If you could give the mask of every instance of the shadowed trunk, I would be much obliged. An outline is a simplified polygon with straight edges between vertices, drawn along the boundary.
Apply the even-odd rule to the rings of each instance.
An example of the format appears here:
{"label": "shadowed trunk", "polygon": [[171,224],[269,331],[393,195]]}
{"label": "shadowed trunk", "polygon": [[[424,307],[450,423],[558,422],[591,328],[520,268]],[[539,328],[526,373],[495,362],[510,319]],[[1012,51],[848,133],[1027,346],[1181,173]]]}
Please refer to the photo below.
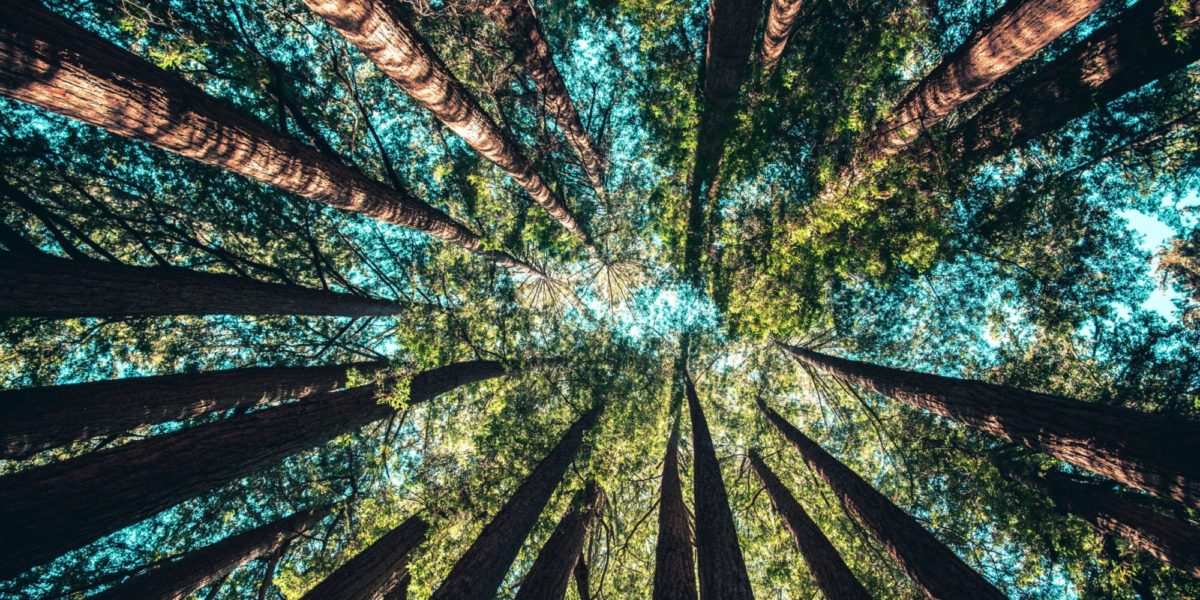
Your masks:
{"label": "shadowed trunk", "polygon": [[574,579],[579,600],[591,600],[590,571],[584,557],[581,554],[574,570]]}
{"label": "shadowed trunk", "polygon": [[692,423],[694,463],[694,492],[696,516],[696,541],[700,599],[705,600],[751,600],[753,596],[740,547],[719,464],[703,412],[690,377],[685,380],[687,400]]}
{"label": "shadowed trunk", "polygon": [[178,75],[163,70],[93,34],[31,0],[7,0],[0,4],[0,93],[10,97],[204,163],[260,181],[301,196],[393,224],[416,229],[455,244],[499,264],[537,274],[537,269],[507,254],[485,249],[483,239],[444,213],[419,200],[377,182],[312,147],[280,133],[226,101],[211,97]]}
{"label": "shadowed trunk", "polygon": [[687,508],[684,502],[679,466],[679,447],[681,414],[677,411],[674,418],[665,453],[660,491],[653,599],[658,600],[695,600],[697,596],[692,534]]}
{"label": "shadowed trunk", "polygon": [[1195,440],[1200,440],[1200,424],[1113,406],[1094,404],[1008,386],[909,371],[838,358],[787,345],[782,347],[799,361],[843,380],[934,413],[996,437],[1046,453],[1071,464],[1157,496],[1200,509],[1200,461],[1195,460]]}
{"label": "shadowed trunk", "polygon": [[386,365],[380,362],[362,362],[350,364],[314,367],[257,367],[198,373],[164,375],[0,391],[0,458],[23,458],[38,451],[96,437],[119,433],[140,427],[238,408],[248,408],[337,389],[345,385],[349,371],[374,372]]}
{"label": "shadowed trunk", "polygon": [[363,550],[328,576],[303,596],[303,600],[377,600],[403,586],[405,595],[409,577],[407,568],[412,550],[425,540],[428,524],[419,517],[415,516],[408,519]]}
{"label": "shadowed trunk", "polygon": [[854,472],[832,456],[760,401],[759,408],[767,419],[800,454],[805,461],[830,487],[844,509],[879,542],[928,598],[943,600],[969,600],[992,599],[1001,600],[1006,597],[914,520]]}
{"label": "shadowed trunk", "polygon": [[584,434],[596,423],[603,406],[597,403],[570,427],[556,445],[526,478],[462,557],[455,564],[446,578],[430,598],[434,600],[456,600],[470,598],[490,598],[495,595],[524,542],[582,445]]}
{"label": "shadowed trunk", "polygon": [[[314,396],[295,402],[134,442],[0,478],[0,540],[0,580],[152,516],[175,505],[273,465],[287,457],[306,450],[393,413],[374,384]],[[504,365],[494,361],[470,361],[449,365],[417,374],[410,383],[410,403],[422,402],[459,386],[504,375]]]}
{"label": "shadowed trunk", "polygon": [[764,31],[762,47],[760,53],[760,61],[764,74],[764,80],[771,73],[784,53],[785,49],[803,5],[803,0],[771,0]]}
{"label": "shadowed trunk", "polygon": [[290,516],[222,540],[216,543],[190,552],[179,558],[120,584],[92,597],[96,600],[134,599],[181,600],[226,576],[230,572],[256,559],[279,551],[291,540],[320,522],[331,511],[329,506],[298,512]]}
{"label": "shadowed trunk", "polygon": [[591,240],[564,203],[551,191],[512,138],[498,127],[469,92],[446,67],[430,46],[400,12],[390,8],[381,0],[304,0],[306,5],[327,22],[374,63],[402,89],[484,157],[498,166],[530,194],[530,198],[590,249]]}
{"label": "shadowed trunk", "polygon": [[537,557],[526,575],[516,596],[516,600],[561,600],[565,597],[574,569],[580,561],[587,535],[604,507],[605,501],[603,490],[593,482],[589,482],[585,488],[577,492],[568,511],[559,522],[551,536],[539,552]]}
{"label": "shadowed trunk", "polygon": [[798,502],[753,449],[749,456],[751,464],[762,482],[775,509],[779,514],[791,536],[807,563],[817,585],[826,599],[855,599],[870,600],[871,596],[848,568],[840,555]]}

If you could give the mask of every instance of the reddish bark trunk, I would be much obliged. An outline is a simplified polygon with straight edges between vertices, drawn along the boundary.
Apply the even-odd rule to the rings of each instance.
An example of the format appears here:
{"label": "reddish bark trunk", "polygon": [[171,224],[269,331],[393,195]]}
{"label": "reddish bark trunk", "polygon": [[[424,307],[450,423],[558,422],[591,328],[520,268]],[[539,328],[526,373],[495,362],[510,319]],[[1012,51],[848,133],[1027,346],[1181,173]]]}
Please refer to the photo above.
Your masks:
{"label": "reddish bark trunk", "polygon": [[760,61],[764,73],[769,76],[782,56],[795,25],[803,4],[803,0],[771,0],[764,31],[762,47],[760,53]]}
{"label": "reddish bark trunk", "polygon": [[679,468],[679,447],[681,414],[676,413],[668,440],[661,480],[653,596],[654,600],[696,600],[697,592],[691,525],[682,492],[682,486]]}
{"label": "reddish bark trunk", "polygon": [[516,596],[516,600],[562,600],[565,596],[574,570],[579,561],[588,534],[603,508],[605,501],[603,490],[593,482],[589,482],[586,487],[576,493],[571,507],[559,522],[551,536],[543,547],[526,575]]}
{"label": "reddish bark trunk", "polygon": [[413,516],[376,541],[333,572],[303,596],[303,600],[374,600],[382,598],[403,586],[406,595],[408,580],[407,568],[412,550],[425,541],[428,525],[419,517]]}

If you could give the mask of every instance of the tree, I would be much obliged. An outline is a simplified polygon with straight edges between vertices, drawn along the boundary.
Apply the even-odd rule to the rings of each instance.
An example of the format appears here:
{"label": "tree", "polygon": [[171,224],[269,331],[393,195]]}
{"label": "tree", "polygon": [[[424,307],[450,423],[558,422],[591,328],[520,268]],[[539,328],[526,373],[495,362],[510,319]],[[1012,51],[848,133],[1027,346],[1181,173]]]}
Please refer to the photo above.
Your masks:
{"label": "tree", "polygon": [[662,467],[658,519],[658,535],[655,554],[654,583],[654,600],[696,600],[697,594],[691,523],[683,496],[679,465],[679,447],[681,414],[679,410],[680,404],[676,404]]}
{"label": "tree", "polygon": [[387,597],[391,593],[406,594],[406,590],[400,590],[401,585],[407,589],[408,581],[407,565],[412,551],[425,540],[428,524],[418,516],[409,518],[377,540],[325,578],[321,583],[305,594],[304,598],[314,600],[332,599],[341,600],[367,600]]}
{"label": "tree", "polygon": [[1159,272],[1174,280],[1187,294],[1189,302],[1184,311],[1183,319],[1194,328],[1200,328],[1200,227],[1187,234],[1172,239],[1169,247],[1160,252]]}
{"label": "tree", "polygon": [[764,29],[763,40],[759,56],[761,66],[765,78],[769,77],[782,57],[792,33],[797,19],[803,7],[803,0],[771,0]]}
{"label": "tree", "polygon": [[516,596],[516,600],[562,600],[565,596],[576,567],[580,563],[586,538],[606,501],[603,490],[593,481],[589,481],[584,488],[576,492],[571,505],[539,552],[537,557],[527,573]]}

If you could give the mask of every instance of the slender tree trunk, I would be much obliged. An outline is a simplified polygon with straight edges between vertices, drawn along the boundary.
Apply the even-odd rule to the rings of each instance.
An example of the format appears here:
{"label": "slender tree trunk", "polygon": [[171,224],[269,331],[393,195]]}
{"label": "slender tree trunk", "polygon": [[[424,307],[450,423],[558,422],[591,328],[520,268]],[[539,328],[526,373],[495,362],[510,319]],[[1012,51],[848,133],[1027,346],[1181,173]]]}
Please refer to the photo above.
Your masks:
{"label": "slender tree trunk", "polygon": [[415,516],[408,519],[341,566],[303,596],[303,600],[379,600],[403,584],[406,592],[408,581],[408,565],[412,551],[425,540],[429,525],[419,517]]}
{"label": "slender tree trunk", "polygon": [[544,105],[580,158],[585,172],[598,196],[604,198],[604,161],[585,130],[560,73],[555,65],[550,48],[543,35],[533,7],[529,0],[497,0],[489,10],[504,29],[517,56],[542,95]]}
{"label": "slender tree trunk", "polygon": [[549,453],[526,478],[466,552],[453,567],[447,577],[430,598],[434,600],[456,600],[470,598],[490,598],[494,596],[521,547],[582,445],[584,434],[596,423],[603,405],[597,404],[574,423]]}
{"label": "slender tree trunk", "polygon": [[178,559],[133,578],[92,597],[96,600],[136,599],[181,600],[226,576],[230,572],[256,559],[279,551],[291,540],[320,522],[331,511],[329,506],[302,511],[251,530],[229,537],[211,545],[190,552]]}
{"label": "slender tree trunk", "polygon": [[562,600],[565,596],[576,566],[580,561],[587,535],[604,507],[605,499],[603,491],[595,482],[589,482],[585,487],[577,492],[567,512],[559,522],[551,536],[543,547],[526,575],[516,596],[516,600]]}
{"label": "slender tree trunk", "polygon": [[760,52],[760,62],[766,79],[773,70],[782,56],[795,25],[803,4],[803,0],[771,0],[764,31],[762,46]]}
{"label": "slender tree trunk", "polygon": [[584,556],[581,555],[575,566],[574,573],[574,579],[579,600],[591,600],[590,571]]}
{"label": "slender tree trunk", "polygon": [[0,4],[0,94],[211,165],[341,209],[358,212],[382,221],[423,231],[502,265],[540,274],[539,270],[507,254],[485,249],[483,239],[444,213],[415,198],[377,182],[312,147],[280,133],[227,102],[208,95],[176,74],[166,72],[50,11],[34,0],[7,0]]}
{"label": "slender tree trunk", "polygon": [[552,217],[587,246],[591,246],[591,239],[566,206],[549,188],[527,159],[516,142],[496,125],[466,88],[455,78],[428,44],[402,14],[390,8],[381,0],[304,0],[306,5],[361,51],[401,88],[483,156],[501,168],[528,192],[533,201],[549,212]]}
{"label": "slender tree trunk", "polygon": [[679,465],[679,449],[681,413],[676,412],[667,444],[660,488],[660,495],[653,598],[657,600],[696,600],[697,592],[691,525],[683,496]]}
{"label": "slender tree trunk", "polygon": [[1050,455],[1071,464],[1157,496],[1200,509],[1200,461],[1196,461],[1196,440],[1200,440],[1200,424],[1122,408],[1082,402],[1073,399],[973,380],[958,379],[847,360],[791,346],[783,348],[799,361],[827,372],[839,378],[1006,440]]}
{"label": "slender tree trunk", "polygon": [[[393,409],[379,401],[381,396],[374,384],[313,396],[296,402],[170,433],[17,473],[0,478],[0,540],[0,580],[152,516],[175,505],[273,465],[283,459],[391,414]],[[420,402],[457,387],[505,374],[504,366],[494,361],[470,361],[437,368],[417,374],[410,383],[410,403]]]}
{"label": "slender tree trunk", "polygon": [[256,367],[209,372],[142,377],[53,386],[0,391],[0,458],[19,459],[45,449],[169,421],[181,420],[236,408],[247,408],[339,389],[345,385],[348,372],[355,370],[370,373],[386,366],[378,361],[311,367]]}
{"label": "slender tree trunk", "polygon": [[807,563],[822,594],[829,599],[855,599],[870,600],[871,596],[848,568],[840,555],[816,524],[759,455],[752,450],[749,457],[750,462],[763,484],[775,509],[779,514],[791,536]]}
{"label": "slender tree trunk", "polygon": [[838,461],[767,406],[760,401],[758,406],[767,419],[800,454],[805,461],[830,487],[844,509],[879,542],[927,597],[939,600],[978,600],[987,598],[1003,600],[1003,595],[918,523],[850,469]]}
{"label": "slender tree trunk", "polygon": [[719,464],[700,402],[689,377],[685,380],[687,400],[692,423],[693,443],[694,494],[696,511],[696,540],[700,599],[705,600],[752,600],[753,596],[721,473]]}

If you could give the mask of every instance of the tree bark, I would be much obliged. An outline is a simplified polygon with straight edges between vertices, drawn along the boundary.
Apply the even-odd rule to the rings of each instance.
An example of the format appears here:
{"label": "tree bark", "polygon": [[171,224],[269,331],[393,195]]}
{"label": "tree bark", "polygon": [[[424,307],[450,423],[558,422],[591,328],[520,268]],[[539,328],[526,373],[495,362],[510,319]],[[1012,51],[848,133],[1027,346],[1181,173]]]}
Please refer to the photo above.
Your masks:
{"label": "tree bark", "polygon": [[688,406],[692,423],[693,441],[694,496],[695,500],[697,561],[699,570],[699,591],[701,600],[752,600],[753,596],[721,473],[719,464],[704,415],[692,382],[689,376],[685,381]]}
{"label": "tree bark", "polygon": [[758,453],[752,450],[749,456],[751,464],[762,482],[775,509],[779,514],[791,536],[809,566],[815,581],[825,598],[832,599],[853,599],[870,600],[871,596],[848,568],[840,555],[799,503],[766,464]]}
{"label": "tree bark", "polygon": [[760,54],[760,61],[764,74],[764,79],[769,76],[782,56],[795,25],[803,4],[802,0],[771,0],[766,22]]}
{"label": "tree bark", "polygon": [[791,346],[783,346],[795,359],[845,380],[1000,438],[1045,453],[1128,486],[1200,509],[1200,462],[1196,458],[1196,440],[1200,440],[1200,424],[1181,419],[1145,413],[1119,407],[1080,402],[1073,399],[978,381],[953,378],[851,361]]}
{"label": "tree bark", "polygon": [[679,468],[679,447],[681,414],[676,412],[666,448],[660,492],[653,599],[658,600],[696,600],[697,592],[691,525],[682,492],[682,486]]}
{"label": "tree bark", "polygon": [[230,572],[258,558],[281,550],[288,542],[320,522],[331,511],[329,506],[297,512],[290,516],[230,537],[208,546],[192,551],[169,563],[142,574],[92,597],[96,600],[138,599],[181,600],[226,576]]}
{"label": "tree bark", "polygon": [[407,589],[408,579],[407,568],[411,552],[425,540],[429,525],[419,517],[415,516],[408,519],[372,544],[333,572],[303,596],[303,600],[380,600],[402,585]]}
{"label": "tree bark", "polygon": [[327,22],[374,63],[402,89],[484,157],[498,166],[527,191],[532,199],[585,245],[591,247],[591,239],[563,202],[551,191],[512,138],[501,130],[470,93],[454,76],[406,18],[381,0],[304,0],[306,5]]}
{"label": "tree bark", "polygon": [[[314,396],[300,401],[178,431],[13,474],[0,478],[0,540],[0,579],[9,577],[158,513],[165,509],[273,465],[285,458],[391,414],[394,409],[380,402],[380,391],[372,384]],[[418,373],[410,382],[410,403],[421,402],[462,385],[503,375],[506,369],[495,361],[469,361]]]}
{"label": "tree bark", "polygon": [[374,372],[386,365],[379,362],[362,362],[350,364],[312,367],[257,367],[207,372],[143,377],[0,391],[0,458],[20,459],[42,450],[79,441],[118,433],[145,426],[239,408],[247,408],[339,389],[345,385],[349,371]]}
{"label": "tree bark", "polygon": [[543,547],[526,575],[516,596],[516,600],[563,600],[571,581],[571,576],[580,560],[587,535],[604,507],[605,501],[603,490],[594,482],[589,482],[585,487],[577,492],[567,512],[559,522],[551,536]]}
{"label": "tree bark", "polygon": [[503,252],[487,250],[481,237],[443,212],[399,190],[393,190],[312,147],[280,133],[229,103],[208,95],[178,75],[164,71],[50,11],[33,0],[8,0],[0,5],[0,93],[10,97],[204,163],[260,181],[301,196],[393,224],[416,229],[455,244],[496,263],[538,275],[541,271]]}
{"label": "tree bark", "polygon": [[584,556],[581,555],[575,566],[574,573],[574,579],[579,600],[591,600],[590,571]]}
{"label": "tree bark", "polygon": [[495,595],[526,538],[582,445],[584,435],[596,423],[603,405],[597,404],[575,422],[566,432],[557,444],[526,478],[462,557],[455,563],[447,577],[433,594],[430,600],[456,600],[468,598],[490,598]]}
{"label": "tree bark", "polygon": [[1000,600],[1006,597],[914,520],[850,469],[838,461],[759,400],[759,408],[767,419],[800,454],[805,461],[830,487],[844,509],[879,542],[927,597],[939,600],[978,600],[984,598]]}

